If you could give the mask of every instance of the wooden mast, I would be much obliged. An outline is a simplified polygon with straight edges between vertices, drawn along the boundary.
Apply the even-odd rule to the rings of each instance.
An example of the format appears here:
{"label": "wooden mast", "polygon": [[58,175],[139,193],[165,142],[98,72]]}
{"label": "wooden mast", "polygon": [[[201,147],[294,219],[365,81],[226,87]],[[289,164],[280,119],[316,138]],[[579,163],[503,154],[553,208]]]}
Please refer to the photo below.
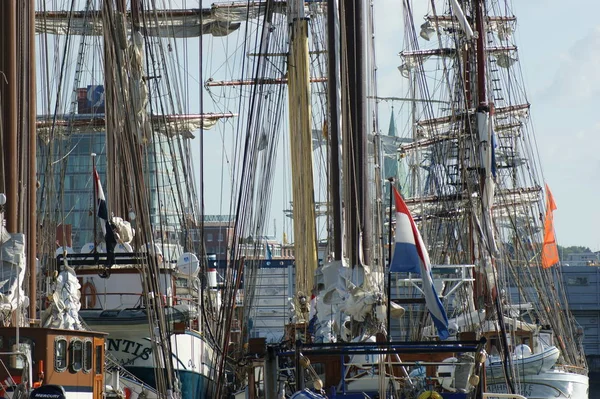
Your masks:
{"label": "wooden mast", "polygon": [[[480,140],[489,136],[489,131],[478,131],[482,129],[489,130],[488,125],[494,121],[489,120],[490,106],[487,99],[486,82],[486,65],[487,57],[485,53],[485,42],[486,38],[484,0],[476,0],[474,6],[477,37],[476,43],[477,87],[477,127]],[[494,307],[500,329],[500,336],[503,349],[503,364],[506,380],[508,393],[512,394],[516,392],[513,382],[513,370],[511,366],[511,353],[506,331],[504,316],[500,299],[495,288],[491,289],[486,283],[488,281],[487,276],[483,280],[486,287],[483,294],[487,296],[486,301],[491,298],[492,306],[486,306],[489,315],[493,313],[490,308]],[[483,160],[480,166],[480,181],[483,217],[485,219],[490,217],[489,213],[493,200],[485,193],[491,189],[487,185],[492,183],[490,178],[491,174],[491,164]],[[491,268],[495,269],[494,255],[492,250],[488,257],[490,257]],[[493,144],[489,141],[484,144],[482,140],[479,145],[487,145],[489,150]],[[479,124],[479,117],[485,120],[485,124]],[[482,255],[479,260],[483,263],[487,262]],[[488,248],[493,247],[494,243],[488,242]],[[486,240],[494,240],[489,235]],[[485,151],[487,157],[492,156]],[[488,218],[486,223],[492,223]],[[493,197],[493,187],[491,196]],[[484,270],[484,274],[489,273]]]}
{"label": "wooden mast", "polygon": [[6,202],[4,216],[6,223],[6,227],[9,233],[16,233],[18,228],[18,167],[17,160],[18,156],[17,135],[17,77],[16,26],[16,0],[7,0],[0,2],[0,13],[2,34],[0,36],[0,71],[2,75],[0,79],[0,110],[2,122],[2,165],[3,169],[0,174],[0,189],[6,196]]}
{"label": "wooden mast", "polygon": [[27,241],[27,265],[29,273],[29,296],[30,300],[29,313],[30,319],[36,319],[37,289],[37,269],[36,265],[37,251],[37,193],[37,178],[36,157],[37,143],[36,120],[37,115],[36,100],[36,60],[35,37],[35,0],[29,0],[27,12],[27,18],[28,22],[27,29],[28,63],[27,69],[28,75],[27,84],[28,92],[27,91],[28,98],[26,108],[28,112],[28,146],[27,195],[27,227],[26,235]]}
{"label": "wooden mast", "polygon": [[[0,9],[2,32],[0,36],[0,97],[2,159],[0,163],[0,191],[6,195],[6,202],[4,216],[8,233],[25,232],[29,293],[30,300],[29,315],[31,319],[36,319],[36,232],[37,228],[36,215],[36,101],[35,74],[35,46],[34,1],[30,0],[21,8],[17,9],[15,0],[0,2]],[[22,154],[27,154],[27,159],[22,159],[19,153],[19,147]],[[27,22],[17,27],[17,20]],[[18,167],[21,158],[22,168]]]}

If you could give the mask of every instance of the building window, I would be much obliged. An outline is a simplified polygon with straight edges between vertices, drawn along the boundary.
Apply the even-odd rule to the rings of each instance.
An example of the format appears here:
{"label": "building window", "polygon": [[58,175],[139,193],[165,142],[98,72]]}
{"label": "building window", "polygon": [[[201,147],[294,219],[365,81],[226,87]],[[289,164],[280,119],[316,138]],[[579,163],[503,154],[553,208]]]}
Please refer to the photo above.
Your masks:
{"label": "building window", "polygon": [[74,339],[71,341],[70,356],[70,365],[71,371],[75,373],[82,370],[83,364],[83,342],[78,339]]}
{"label": "building window", "polygon": [[54,361],[55,365],[55,371],[60,372],[65,371],[67,366],[67,340],[63,337],[57,337],[55,340],[55,357]]}
{"label": "building window", "polygon": [[585,286],[589,285],[588,282],[588,278],[586,277],[568,277],[567,279],[567,283],[568,285],[579,286]]}
{"label": "building window", "polygon": [[211,233],[209,233],[205,236],[207,236],[207,241],[213,241],[213,234]]}
{"label": "building window", "polygon": [[223,234],[221,233],[219,233],[218,237],[218,241],[222,242],[223,240]]}
{"label": "building window", "polygon": [[83,371],[84,373],[88,373],[91,371],[92,367],[93,345],[91,340],[87,340],[84,342],[83,361]]}

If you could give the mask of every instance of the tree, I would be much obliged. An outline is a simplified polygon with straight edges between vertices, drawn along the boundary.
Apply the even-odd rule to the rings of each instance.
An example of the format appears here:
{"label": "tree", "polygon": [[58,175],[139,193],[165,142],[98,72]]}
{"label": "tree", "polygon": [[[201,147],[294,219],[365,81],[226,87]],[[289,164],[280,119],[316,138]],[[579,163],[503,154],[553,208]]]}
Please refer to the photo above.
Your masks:
{"label": "tree", "polygon": [[575,246],[563,247],[559,245],[558,247],[559,253],[561,258],[564,258],[569,255],[579,253],[591,253],[592,251],[587,247],[579,246]]}

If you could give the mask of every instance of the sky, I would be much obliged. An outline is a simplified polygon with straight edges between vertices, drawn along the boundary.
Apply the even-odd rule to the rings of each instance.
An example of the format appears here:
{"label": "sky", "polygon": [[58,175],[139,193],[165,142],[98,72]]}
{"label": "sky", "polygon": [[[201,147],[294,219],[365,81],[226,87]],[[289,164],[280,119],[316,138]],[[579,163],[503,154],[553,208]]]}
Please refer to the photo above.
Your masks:
{"label": "sky", "polygon": [[[596,17],[600,12],[600,2],[588,0],[576,0],[567,2],[556,0],[514,0],[512,10],[517,19],[515,37],[526,89],[531,107],[531,118],[536,136],[544,177],[554,196],[558,208],[554,213],[555,229],[559,245],[566,246],[579,245],[600,251],[600,236],[597,229],[600,223],[600,208],[597,204],[600,198],[600,115],[598,111],[600,92],[600,22]],[[395,96],[400,87],[397,66],[401,63],[397,54],[402,50],[403,31],[401,8],[398,0],[374,0],[376,28],[375,35],[379,96]],[[415,15],[425,15],[425,7],[420,10],[415,4]],[[381,104],[379,114],[386,114],[386,104]],[[386,127],[389,117],[381,119],[381,127]]]}
{"label": "sky", "polygon": [[[536,137],[544,179],[552,191],[558,208],[554,213],[555,229],[559,245],[568,246],[577,245],[600,251],[600,236],[595,232],[600,220],[600,207],[596,205],[600,196],[600,134],[600,112],[596,111],[600,89],[600,74],[596,71],[600,63],[600,23],[596,17],[600,12],[600,2],[588,0],[573,0],[566,5],[563,0],[514,0],[511,9],[518,19],[515,35],[527,95],[531,106],[530,120]],[[379,97],[402,95],[402,78],[397,68],[400,63],[399,53],[403,48],[402,0],[374,0],[375,49]],[[281,240],[282,211],[290,200],[289,194],[280,189],[285,178],[279,170],[276,180],[270,219],[277,219],[277,235]],[[382,133],[386,134],[390,112],[390,103],[380,103],[379,122]],[[218,213],[223,204],[213,198],[206,201],[207,213]],[[218,145],[223,138],[209,132],[205,137],[207,146]],[[415,15],[426,15],[425,0],[414,2]],[[282,152],[277,160],[280,169],[287,150],[283,142],[279,144]],[[219,183],[211,176],[207,176],[208,184],[216,187]],[[272,235],[275,229],[271,226],[267,231]]]}
{"label": "sky", "polygon": [[[572,0],[567,3],[560,0],[513,0],[512,9],[517,18],[516,41],[527,93],[531,107],[531,118],[536,136],[545,181],[551,189],[558,207],[554,213],[555,227],[559,244],[564,246],[579,245],[600,251],[600,234],[595,233],[600,221],[600,206],[596,206],[600,196],[600,114],[597,110],[600,96],[600,21],[597,17],[600,13],[600,2],[592,0]],[[402,78],[397,68],[400,63],[398,54],[403,48],[402,0],[373,0],[376,54],[378,70],[378,96],[397,96],[402,94]],[[206,178],[208,192],[206,204],[208,214],[229,213],[228,205],[223,200],[232,194],[226,189],[227,171],[223,172],[215,166],[233,154],[218,150],[231,136],[215,130],[204,132],[207,159],[209,166]],[[289,206],[290,196],[284,186],[290,182],[281,170],[288,143],[281,139],[278,161],[268,233],[275,233],[272,220],[277,219],[277,235],[280,240],[284,217],[282,210]],[[390,110],[388,102],[380,105],[380,130],[386,134]],[[426,0],[414,1],[415,15],[424,15]],[[171,7],[197,6],[197,1],[170,1]],[[190,70],[199,68],[192,64]],[[206,7],[212,2],[204,1]],[[197,153],[197,140],[194,144]]]}
{"label": "sky", "polygon": [[577,0],[566,5],[560,1],[528,0],[520,2],[514,11],[518,19],[518,36],[519,54],[525,76],[525,81],[532,107],[532,116],[545,178],[555,198],[558,209],[554,212],[556,233],[559,244],[564,246],[579,245],[586,246],[593,250],[600,250],[600,236],[597,229],[600,219],[600,209],[597,205],[600,195],[600,113],[596,111],[600,92],[600,76],[597,71],[600,60],[600,22],[594,16],[600,12],[600,2]]}

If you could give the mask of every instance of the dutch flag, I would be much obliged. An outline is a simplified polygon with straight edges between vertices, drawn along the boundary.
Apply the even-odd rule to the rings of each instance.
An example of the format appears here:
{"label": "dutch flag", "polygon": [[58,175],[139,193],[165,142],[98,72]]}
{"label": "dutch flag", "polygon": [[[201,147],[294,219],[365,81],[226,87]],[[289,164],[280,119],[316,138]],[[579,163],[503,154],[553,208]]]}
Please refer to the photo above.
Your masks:
{"label": "dutch flag", "polygon": [[94,178],[96,194],[97,204],[97,216],[103,221],[101,224],[102,230],[104,235],[106,235],[106,223],[108,220],[108,212],[106,200],[103,189],[101,183],[99,175],[95,167],[94,168]]}
{"label": "dutch flag", "polygon": [[[111,225],[109,222],[108,211],[106,200],[98,172],[94,166],[93,172],[96,192],[97,204],[97,216],[102,220],[101,225],[102,231],[106,241],[106,245],[107,253],[111,255],[114,254],[114,250],[116,246],[117,241]],[[111,265],[114,257],[109,257]]]}
{"label": "dutch flag", "polygon": [[425,297],[426,305],[431,315],[438,332],[439,338],[444,341],[449,336],[448,327],[448,319],[446,313],[433,285],[433,279],[431,273],[431,266],[428,254],[420,234],[412,217],[405,203],[396,188],[394,186],[394,192],[396,207],[396,222],[395,245],[394,251],[390,266],[390,272],[407,272],[420,274],[422,279],[422,289]]}

